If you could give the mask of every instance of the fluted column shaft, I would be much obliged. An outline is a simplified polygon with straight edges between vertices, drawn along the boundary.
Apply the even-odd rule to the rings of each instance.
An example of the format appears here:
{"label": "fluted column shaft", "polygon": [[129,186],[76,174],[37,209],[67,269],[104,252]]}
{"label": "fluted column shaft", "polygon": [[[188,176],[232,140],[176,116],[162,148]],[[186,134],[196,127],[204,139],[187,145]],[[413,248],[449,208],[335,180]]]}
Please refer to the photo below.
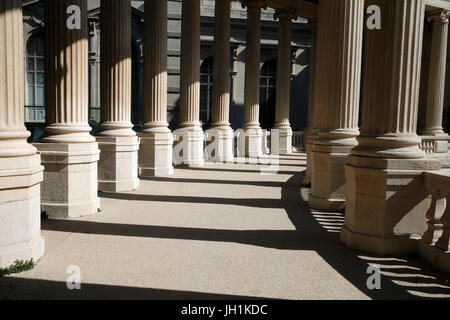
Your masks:
{"label": "fluted column shaft", "polygon": [[314,127],[314,96],[315,84],[316,62],[316,57],[317,35],[317,21],[310,24],[312,35],[312,41],[310,53],[310,68],[309,91],[308,111],[307,128],[309,134]]}
{"label": "fluted column shaft", "polygon": [[359,134],[358,127],[358,121],[360,93],[364,12],[364,0],[321,0],[319,7],[318,19],[317,46],[316,54],[317,58],[314,94],[314,126],[318,131],[318,135],[314,140],[312,148],[312,164],[311,181],[312,189],[309,204],[314,209],[330,211],[343,210],[345,206],[346,196],[346,189],[345,166],[352,148],[357,145],[355,137]]}
{"label": "fluted column shaft", "polygon": [[381,10],[381,29],[366,30],[363,105],[361,134],[357,139],[359,144],[348,158],[346,168],[347,188],[345,214],[345,224],[341,231],[341,240],[352,248],[380,255],[406,255],[417,252],[417,244],[410,235],[422,234],[426,221],[424,210],[431,200],[423,185],[423,171],[440,169],[439,160],[426,159],[419,147],[420,140],[416,133],[423,43],[423,34],[425,11],[425,0],[369,0],[365,4],[378,6]]}
{"label": "fluted column shaft", "polygon": [[213,85],[213,95],[212,99],[213,105],[213,113],[212,115],[214,127],[229,126],[230,84],[230,0],[222,0],[215,3],[215,28],[214,51]]}
{"label": "fluted column shaft", "polygon": [[[74,143],[92,142],[96,140],[88,133],[92,130],[88,124],[88,37],[87,14],[87,0],[46,0],[45,5],[46,70],[46,119],[47,125],[46,129],[47,137],[43,139],[44,142],[63,143]],[[70,30],[67,26],[67,8],[72,5],[77,5],[81,11],[81,28]]]}
{"label": "fluted column shaft", "polygon": [[276,12],[275,17],[279,19],[279,36],[278,49],[277,72],[276,104],[275,127],[278,128],[290,128],[289,115],[290,117],[290,85],[291,77],[290,79],[291,71],[291,35],[292,19],[296,18],[295,10],[288,8],[281,9]]}
{"label": "fluted column shaft", "polygon": [[428,16],[428,20],[433,22],[433,32],[428,87],[427,107],[426,120],[426,125],[423,134],[426,135],[443,135],[444,133],[442,125],[443,115],[446,72],[448,34],[449,16],[449,12],[445,10],[438,10],[437,12],[433,12]]}
{"label": "fluted column shaft", "polygon": [[24,79],[22,15],[20,0],[7,0],[0,3],[0,107],[0,157],[14,157],[32,155],[36,153],[36,149],[28,144],[26,140],[30,134],[26,129],[24,125]]}
{"label": "fluted column shaft", "polygon": [[161,130],[168,131],[167,114],[167,9],[167,1],[163,0],[154,0],[150,1],[145,1],[145,32],[144,51],[146,58],[144,62],[144,132],[148,131]]}
{"label": "fluted column shaft", "polygon": [[199,119],[200,115],[200,0],[184,0],[182,7],[182,17],[181,58],[180,101],[180,111],[181,127],[200,127]]}
{"label": "fluted column shaft", "polygon": [[316,132],[314,125],[314,94],[315,84],[316,62],[317,31],[317,22],[313,21],[310,25],[312,33],[312,42],[310,52],[310,76],[309,81],[308,108],[308,112],[307,127],[305,131],[304,142],[305,140],[305,147],[307,154],[307,166],[305,176],[303,182],[304,185],[309,186],[311,183],[312,161],[312,151],[314,143],[314,139],[317,137]]}
{"label": "fluted column shaft", "polygon": [[144,129],[140,141],[139,155],[138,159],[140,175],[143,177],[164,176],[171,175],[174,170],[172,164],[173,136],[168,127],[167,118],[167,27],[168,3],[166,0],[153,0],[149,1],[145,1],[145,13],[144,52],[145,56],[144,67]]}
{"label": "fluted column shaft", "polygon": [[317,67],[315,82],[315,102],[314,125],[319,131],[319,138],[315,143],[330,145],[356,145],[355,138],[358,134],[358,121],[360,94],[362,51],[363,26],[364,18],[364,0],[323,0],[319,7],[319,20],[317,44]]}
{"label": "fluted column shaft", "polygon": [[243,2],[247,7],[247,40],[246,53],[245,68],[244,109],[244,128],[248,129],[253,128],[260,128],[259,120],[260,80],[260,53],[261,31],[261,1],[254,0]]}
{"label": "fluted column shaft", "polygon": [[353,150],[353,154],[361,156],[389,158],[422,158],[423,154],[419,148],[420,139],[416,135],[422,49],[422,41],[425,7],[423,0],[372,0],[374,4],[379,5],[383,13],[381,17],[383,26],[381,30],[367,30],[366,46],[364,90],[363,95],[363,114],[361,134],[358,140],[359,146]]}
{"label": "fluted column shaft", "polygon": [[134,136],[135,132],[132,130],[131,117],[131,7],[129,2],[121,0],[102,0],[101,3],[101,70],[101,110],[102,118],[101,131],[100,135],[107,136]]}

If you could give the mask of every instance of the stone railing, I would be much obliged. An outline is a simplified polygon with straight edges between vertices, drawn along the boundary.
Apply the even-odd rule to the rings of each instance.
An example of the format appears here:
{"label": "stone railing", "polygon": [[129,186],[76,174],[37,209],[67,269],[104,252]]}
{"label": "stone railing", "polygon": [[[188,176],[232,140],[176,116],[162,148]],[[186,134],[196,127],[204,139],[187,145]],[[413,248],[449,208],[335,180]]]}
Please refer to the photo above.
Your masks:
{"label": "stone railing", "polygon": [[424,233],[419,243],[419,254],[426,260],[445,271],[450,272],[450,170],[443,170],[441,171],[424,173],[424,182],[427,190],[431,196],[431,204],[429,209],[426,214],[427,224],[427,229]]}
{"label": "stone railing", "polygon": [[303,131],[295,131],[293,132],[292,141],[292,145],[294,149],[294,151],[303,151],[305,150],[304,133]]}
{"label": "stone railing", "polygon": [[438,159],[445,164],[450,164],[450,136],[421,136],[422,140],[420,144],[420,148],[425,152],[427,157],[431,158]]}

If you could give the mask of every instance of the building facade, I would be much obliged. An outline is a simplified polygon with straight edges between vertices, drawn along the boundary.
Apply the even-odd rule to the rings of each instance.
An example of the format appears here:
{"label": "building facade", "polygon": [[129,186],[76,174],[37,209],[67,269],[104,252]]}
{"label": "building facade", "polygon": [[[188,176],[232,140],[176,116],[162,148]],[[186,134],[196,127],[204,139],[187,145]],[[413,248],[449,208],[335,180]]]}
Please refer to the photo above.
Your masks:
{"label": "building facade", "polygon": [[[32,141],[37,142],[44,133],[45,114],[44,67],[41,63],[44,55],[44,16],[43,1],[30,0],[23,1],[24,23],[24,43],[26,62],[26,120],[28,129],[33,132]],[[305,18],[299,18],[293,23],[292,66],[291,82],[297,89],[291,92],[291,124],[294,130],[302,131],[306,127],[310,68],[311,31]],[[262,12],[261,59],[261,83],[260,122],[263,128],[270,130],[275,123],[276,77],[278,33],[278,25],[273,16],[275,11],[269,8]],[[231,59],[230,84],[230,122],[233,129],[241,128],[243,123],[246,32],[246,11],[238,0],[231,3],[231,34],[230,55]],[[181,31],[181,23],[182,1],[168,1],[168,116],[169,126],[172,130],[176,129],[179,122]],[[210,127],[212,119],[212,90],[214,30],[214,0],[201,0],[201,7],[201,120],[205,129]],[[144,1],[132,1],[132,121],[137,131],[141,131],[143,124],[143,93],[144,43]],[[95,134],[101,121],[100,102],[100,31],[100,0],[88,0],[89,35],[89,94],[90,122]]]}

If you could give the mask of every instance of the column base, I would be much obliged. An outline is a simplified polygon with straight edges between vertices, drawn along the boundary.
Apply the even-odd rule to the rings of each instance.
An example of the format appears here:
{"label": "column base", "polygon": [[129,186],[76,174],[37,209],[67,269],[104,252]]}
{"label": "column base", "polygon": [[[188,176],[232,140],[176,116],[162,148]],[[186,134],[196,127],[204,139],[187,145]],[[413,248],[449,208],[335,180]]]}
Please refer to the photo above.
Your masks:
{"label": "column base", "polygon": [[258,158],[262,156],[262,143],[263,133],[261,128],[248,128],[250,129],[245,129],[245,156],[251,158]]}
{"label": "column base", "polygon": [[5,158],[0,158],[0,215],[1,219],[0,230],[0,268],[6,268],[12,265],[17,260],[27,261],[33,259],[35,262],[44,255],[44,240],[40,235],[40,219],[41,215],[40,206],[40,184],[43,179],[43,168],[40,164],[40,157],[38,154],[29,156]]}
{"label": "column base", "polygon": [[450,273],[450,251],[446,251],[433,245],[431,245],[423,241],[419,241],[418,246],[418,250],[420,257],[427,261],[436,267],[441,269],[449,273]]}
{"label": "column base", "polygon": [[96,138],[100,151],[100,157],[98,165],[98,187],[99,191],[108,192],[118,192],[133,191],[139,186],[138,171],[138,160],[139,140],[137,136],[120,137],[98,136]]}
{"label": "column base", "polygon": [[208,135],[206,151],[208,155],[208,161],[223,163],[228,162],[234,162],[233,141],[233,130],[229,127],[218,127],[207,130],[206,134]]}
{"label": "column base", "polygon": [[313,209],[321,211],[330,212],[344,212],[345,210],[345,199],[338,199],[324,198],[316,197],[311,194],[310,194],[308,202],[310,207]]}
{"label": "column base", "polygon": [[344,211],[346,199],[346,185],[345,172],[344,168],[347,161],[348,156],[351,151],[352,146],[330,146],[314,145],[314,149],[311,153],[313,162],[311,175],[312,183],[312,187],[309,205],[313,209],[325,211]]}
{"label": "column base", "polygon": [[293,132],[291,128],[289,127],[284,127],[276,128],[276,127],[273,129],[278,130],[278,144],[273,142],[273,138],[274,139],[273,131],[272,129],[271,142],[271,148],[275,147],[278,145],[278,150],[271,150],[272,154],[275,151],[276,154],[283,155],[287,155],[292,154],[292,138]]}
{"label": "column base", "polygon": [[11,245],[4,246],[0,246],[0,268],[7,268],[13,265],[17,260],[28,261],[32,259],[35,263],[44,255],[45,249],[45,239],[39,235],[29,241]]}
{"label": "column base", "polygon": [[35,145],[40,153],[44,167],[44,181],[41,188],[41,192],[42,210],[46,212],[50,218],[73,218],[92,215],[97,213],[100,206],[100,201],[98,197],[98,168],[99,154],[98,143],[80,143],[76,144],[56,143],[39,143]]}
{"label": "column base", "polygon": [[179,129],[174,133],[181,139],[174,143],[173,155],[175,159],[175,163],[179,166],[192,167],[201,167],[205,164],[204,157],[204,134],[201,128],[185,128]]}
{"label": "column base", "polygon": [[409,238],[423,234],[426,229],[426,220],[425,213],[430,204],[429,194],[425,188],[423,178],[423,170],[438,170],[440,166],[439,162],[425,159],[388,159],[361,157],[351,155],[345,170],[347,181],[347,196],[345,220],[345,226],[342,231],[341,238],[344,243],[352,248],[383,255],[394,254],[398,255],[414,253],[417,249],[415,242]]}
{"label": "column base", "polygon": [[172,162],[173,136],[169,129],[155,129],[155,131],[146,132],[140,136],[139,163],[139,175],[142,177],[160,177],[169,176],[174,173],[174,168]]}
{"label": "column base", "polygon": [[341,231],[340,238],[344,244],[353,249],[359,250],[373,254],[382,255],[411,255],[417,253],[417,240],[412,238],[408,235],[379,235],[359,233],[352,230],[345,226],[343,226]]}

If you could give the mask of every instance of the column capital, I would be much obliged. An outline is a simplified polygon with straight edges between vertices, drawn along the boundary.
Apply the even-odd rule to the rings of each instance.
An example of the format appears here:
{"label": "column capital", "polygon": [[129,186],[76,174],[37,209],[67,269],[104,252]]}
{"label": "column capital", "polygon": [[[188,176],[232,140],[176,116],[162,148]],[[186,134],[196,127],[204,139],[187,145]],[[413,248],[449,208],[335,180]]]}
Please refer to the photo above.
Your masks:
{"label": "column capital", "polygon": [[262,8],[266,9],[267,7],[267,0],[242,0],[241,2],[242,8],[247,8],[248,11],[257,10],[261,10]]}
{"label": "column capital", "polygon": [[439,23],[448,24],[449,22],[450,15],[450,11],[449,11],[445,9],[439,9],[437,10],[431,11],[427,13],[427,18],[428,22]]}
{"label": "column capital", "polygon": [[280,20],[280,22],[289,21],[289,22],[293,20],[298,18],[299,15],[295,9],[290,7],[283,7],[285,8],[276,9],[276,11],[274,15],[274,19],[276,20]]}

